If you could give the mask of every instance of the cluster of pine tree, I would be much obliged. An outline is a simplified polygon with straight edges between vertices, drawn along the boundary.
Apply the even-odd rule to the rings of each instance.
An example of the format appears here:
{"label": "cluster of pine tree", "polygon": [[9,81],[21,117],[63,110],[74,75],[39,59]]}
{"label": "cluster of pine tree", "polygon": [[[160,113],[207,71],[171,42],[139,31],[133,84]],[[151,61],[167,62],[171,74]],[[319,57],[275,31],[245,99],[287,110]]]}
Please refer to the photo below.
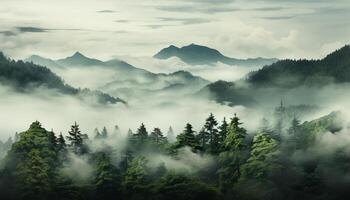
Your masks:
{"label": "cluster of pine tree", "polygon": [[[224,117],[222,124],[218,122],[213,114],[209,115],[200,131],[196,132],[191,124],[187,124],[182,132],[175,139],[171,127],[166,137],[159,128],[155,128],[149,133],[145,125],[141,124],[135,133],[129,130],[125,141],[125,148],[118,152],[108,141],[113,139],[113,134],[120,134],[119,127],[115,126],[115,133],[111,134],[104,127],[101,132],[96,129],[95,136],[91,139],[81,131],[77,123],[73,124],[66,137],[44,129],[38,121],[32,123],[27,131],[18,134],[2,163],[0,174],[0,199],[161,199],[292,199],[337,199],[349,193],[344,187],[347,179],[343,178],[339,181],[334,180],[328,181],[330,175],[338,176],[350,172],[347,167],[350,162],[350,158],[342,148],[334,155],[309,159],[295,159],[295,155],[305,152],[313,143],[307,136],[312,132],[310,124],[301,124],[299,120],[294,118],[289,125],[285,125],[283,104],[276,110],[277,122],[272,125],[265,119],[261,124],[261,128],[254,134],[248,134],[236,113],[228,122]],[[212,157],[214,161],[212,165],[194,172],[187,172],[168,169],[164,163],[152,168],[146,155],[161,154],[178,159],[183,148],[188,148],[195,154],[199,156],[206,155]],[[87,158],[89,165],[93,166],[93,171],[87,181],[80,182],[75,180],[74,176],[67,176],[62,169],[69,163],[72,156]],[[102,144],[100,148],[92,148],[93,141]],[[328,173],[326,169],[338,170],[337,173]],[[312,130],[319,130],[322,123],[318,121],[318,126]]]}

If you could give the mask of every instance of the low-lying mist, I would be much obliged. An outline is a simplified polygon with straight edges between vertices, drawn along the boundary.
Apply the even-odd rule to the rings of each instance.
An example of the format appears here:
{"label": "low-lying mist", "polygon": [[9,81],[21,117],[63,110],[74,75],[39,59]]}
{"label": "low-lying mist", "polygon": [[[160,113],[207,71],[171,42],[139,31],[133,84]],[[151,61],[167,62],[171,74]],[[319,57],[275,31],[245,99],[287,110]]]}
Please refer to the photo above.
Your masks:
{"label": "low-lying mist", "polygon": [[148,57],[123,57],[124,60],[133,65],[150,71],[156,73],[171,73],[179,70],[183,70],[188,71],[197,76],[200,76],[205,79],[213,82],[219,80],[231,81],[235,81],[240,79],[250,72],[258,69],[263,66],[247,67],[249,66],[232,66],[221,63],[220,62],[213,65],[189,65],[185,63],[178,58],[175,57],[164,60],[157,59]]}
{"label": "low-lying mist", "polygon": [[2,112],[0,119],[0,124],[6,124],[6,126],[1,126],[0,135],[1,139],[6,139],[10,136],[13,136],[15,132],[20,132],[26,130],[31,122],[38,120],[48,129],[52,129],[57,133],[61,132],[66,135],[70,127],[75,121],[79,123],[83,132],[92,135],[95,128],[101,128],[105,126],[111,130],[116,124],[121,128],[121,132],[125,134],[130,127],[134,131],[141,123],[145,123],[149,131],[155,127],[160,127],[165,133],[171,125],[176,133],[180,133],[187,122],[192,123],[196,129],[200,129],[209,113],[214,113],[220,122],[224,117],[231,117],[235,113],[239,113],[242,117],[243,121],[249,126],[259,119],[260,115],[256,115],[254,111],[241,106],[231,107],[225,105],[221,105],[203,99],[181,96],[161,99],[139,98],[132,101],[127,106],[122,104],[110,105],[96,105],[83,102],[76,98],[62,95],[58,95],[52,91],[41,88],[30,93],[17,93],[10,88],[1,86],[0,91],[2,97],[0,100],[0,108]]}

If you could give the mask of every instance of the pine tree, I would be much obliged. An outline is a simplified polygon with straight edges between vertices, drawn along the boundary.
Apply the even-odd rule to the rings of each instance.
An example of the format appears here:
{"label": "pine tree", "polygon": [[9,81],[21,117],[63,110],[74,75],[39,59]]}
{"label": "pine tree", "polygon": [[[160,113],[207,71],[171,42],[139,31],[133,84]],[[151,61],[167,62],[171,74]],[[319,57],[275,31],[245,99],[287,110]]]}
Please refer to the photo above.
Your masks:
{"label": "pine tree", "polygon": [[149,191],[150,178],[150,174],[149,169],[147,166],[148,161],[143,157],[138,157],[133,159],[125,174],[123,183],[124,187],[127,192],[127,198],[125,199],[148,199],[147,195]]}
{"label": "pine tree", "polygon": [[211,113],[209,117],[207,118],[203,128],[202,137],[203,137],[202,141],[204,141],[203,144],[202,148],[205,150],[207,147],[208,144],[209,152],[213,153],[217,153],[220,147],[219,144],[219,135],[217,127],[218,123],[215,118],[213,114]]}
{"label": "pine tree", "polygon": [[296,117],[294,117],[291,123],[291,127],[289,128],[287,132],[289,136],[288,141],[288,146],[294,150],[294,151],[299,148],[301,147],[301,143],[305,141],[300,141],[302,140],[301,138],[302,134],[300,122]]}
{"label": "pine tree", "polygon": [[267,180],[272,173],[278,173],[282,166],[279,161],[279,156],[280,154],[278,141],[272,138],[270,134],[262,133],[254,136],[252,149],[250,153],[250,156],[246,163],[242,167],[242,179],[248,179],[252,178],[258,180]]}
{"label": "pine tree", "polygon": [[57,139],[57,147],[58,151],[64,151],[66,148],[66,142],[61,132]]}
{"label": "pine tree", "polygon": [[163,136],[163,134],[159,128],[153,128],[155,129],[151,132],[150,136],[150,140],[155,144],[158,145],[165,144],[167,142],[167,138]]}
{"label": "pine tree", "polygon": [[53,192],[54,184],[57,178],[57,163],[58,157],[57,151],[52,144],[52,131],[50,132],[45,130],[38,121],[32,123],[27,131],[20,133],[19,140],[12,145],[7,158],[5,169],[12,174],[15,181],[15,188],[17,188],[18,195],[22,195],[18,199],[47,199],[49,194]]}
{"label": "pine tree", "polygon": [[79,126],[75,121],[75,124],[71,126],[71,130],[67,133],[69,133],[69,136],[66,136],[67,140],[70,142],[70,146],[73,150],[74,153],[79,154],[86,153],[87,149],[86,145],[84,145],[84,140],[88,139],[88,137],[86,134],[82,134],[79,128]]}
{"label": "pine tree", "polygon": [[97,154],[96,163],[95,177],[94,182],[96,189],[96,194],[98,198],[107,199],[112,199],[120,193],[120,176],[118,170],[112,163],[110,157],[104,152],[102,152]]}
{"label": "pine tree", "polygon": [[188,123],[185,128],[185,129],[182,133],[177,136],[177,141],[175,145],[176,148],[179,148],[187,146],[190,147],[194,151],[196,151],[201,148],[200,147],[199,143],[195,135],[195,131],[193,129],[192,125]]}
{"label": "pine tree", "polygon": [[260,125],[259,132],[270,135],[272,138],[278,141],[282,140],[281,139],[280,134],[276,131],[274,131],[271,127],[269,122],[266,118],[262,118]]}
{"label": "pine tree", "polygon": [[286,113],[286,109],[284,105],[282,99],[279,107],[275,109],[275,113],[274,114],[276,119],[275,130],[277,137],[280,138],[282,134],[283,135],[285,127]]}
{"label": "pine tree", "polygon": [[171,143],[174,143],[176,140],[176,138],[173,130],[171,126],[170,125],[168,132],[167,131],[167,136],[166,136],[168,141]]}
{"label": "pine tree", "polygon": [[51,148],[54,149],[58,148],[57,147],[57,137],[56,137],[54,132],[53,131],[52,129],[51,131],[47,133],[48,135],[49,140]]}
{"label": "pine tree", "polygon": [[104,140],[105,139],[108,137],[108,132],[106,128],[107,127],[103,127],[101,134],[101,136]]}
{"label": "pine tree", "polygon": [[197,139],[200,145],[202,151],[205,151],[208,144],[209,136],[208,131],[207,133],[203,127],[199,132],[197,136]]}
{"label": "pine tree", "polygon": [[230,125],[228,129],[228,134],[224,142],[224,146],[225,150],[229,151],[233,151],[238,152],[243,151],[246,146],[244,143],[245,139],[247,134],[245,129],[239,126],[243,123],[239,122],[239,119],[235,113],[234,119],[233,117],[230,124]]}
{"label": "pine tree", "polygon": [[233,184],[237,182],[241,175],[241,166],[244,162],[245,158],[245,153],[246,149],[245,140],[247,134],[245,129],[239,126],[243,123],[239,123],[239,119],[236,114],[235,114],[230,123],[227,136],[224,142],[224,149],[225,151],[221,153],[219,157],[219,161],[221,166],[218,172],[220,181],[220,187],[223,192],[227,192],[230,187],[231,189]]}
{"label": "pine tree", "polygon": [[135,142],[139,145],[144,145],[146,142],[148,138],[148,133],[146,128],[144,124],[142,123],[140,127],[138,129],[136,134],[134,134],[134,138],[137,140]]}
{"label": "pine tree", "polygon": [[228,126],[229,126],[226,120],[226,118],[224,118],[220,127],[219,128],[219,142],[222,147],[223,144],[225,139],[226,139],[228,131]]}
{"label": "pine tree", "polygon": [[134,134],[130,128],[129,127],[127,134],[128,137],[132,137]]}

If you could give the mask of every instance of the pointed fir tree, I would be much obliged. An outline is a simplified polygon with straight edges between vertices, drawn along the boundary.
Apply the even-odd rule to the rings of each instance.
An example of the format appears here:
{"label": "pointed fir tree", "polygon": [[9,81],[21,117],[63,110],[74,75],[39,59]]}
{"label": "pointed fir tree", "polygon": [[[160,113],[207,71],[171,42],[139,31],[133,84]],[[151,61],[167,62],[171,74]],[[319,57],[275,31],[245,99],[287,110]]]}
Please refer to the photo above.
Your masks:
{"label": "pointed fir tree", "polygon": [[163,134],[159,128],[154,128],[154,129],[151,133],[149,137],[150,137],[150,139],[154,144],[159,145],[165,144],[167,142],[167,138],[163,136]]}
{"label": "pointed fir tree", "polygon": [[62,134],[61,132],[57,139],[57,148],[59,152],[62,151],[64,151],[66,148],[66,142]]}
{"label": "pointed fir tree", "polygon": [[167,137],[168,142],[173,143],[176,141],[176,138],[173,130],[171,126],[170,126],[168,130],[167,134],[166,138]]}
{"label": "pointed fir tree", "polygon": [[207,134],[208,138],[208,147],[209,152],[213,153],[217,153],[219,150],[219,135],[217,127],[218,123],[215,118],[213,114],[211,113],[209,117],[206,120],[206,122],[204,126],[204,130]]}
{"label": "pointed fir tree", "polygon": [[197,139],[200,145],[200,149],[203,151],[205,151],[207,147],[209,139],[209,136],[208,131],[207,133],[203,127],[199,132],[197,136]]}
{"label": "pointed fir tree", "polygon": [[279,173],[282,168],[281,162],[279,160],[280,153],[279,149],[279,145],[278,141],[272,138],[271,135],[265,133],[261,133],[254,136],[252,148],[249,158],[246,163],[242,167],[242,179],[253,179],[261,181],[267,181],[273,173]]}
{"label": "pointed fir tree", "polygon": [[219,160],[220,166],[221,166],[218,172],[219,176],[220,189],[225,193],[232,187],[232,185],[238,181],[241,175],[241,167],[246,159],[246,148],[245,139],[247,134],[245,129],[240,126],[242,124],[236,114],[235,114],[230,123],[227,136],[224,142],[224,152],[220,153]]}
{"label": "pointed fir tree", "polygon": [[110,156],[106,153],[105,152],[101,152],[96,155],[96,168],[95,173],[94,184],[96,188],[96,194],[98,198],[107,199],[112,199],[116,196],[120,195],[120,191],[121,187],[120,184],[121,180],[119,172],[117,168],[117,167],[112,164]]}
{"label": "pointed fir tree", "polygon": [[104,140],[105,139],[108,137],[108,132],[106,128],[107,127],[103,127],[102,131],[101,132],[101,136]]}
{"label": "pointed fir tree", "polygon": [[276,118],[275,128],[274,128],[276,133],[275,133],[279,138],[283,135],[285,128],[286,113],[286,109],[284,105],[282,100],[281,99],[280,106],[275,109],[274,117]]}
{"label": "pointed fir tree", "polygon": [[187,146],[191,148],[194,151],[196,151],[200,149],[200,145],[195,135],[195,131],[193,129],[192,125],[188,123],[187,124],[184,131],[180,134],[177,137],[177,141],[175,145],[176,148],[179,148]]}
{"label": "pointed fir tree", "polygon": [[140,127],[138,129],[136,133],[137,134],[134,134],[135,141],[137,145],[144,145],[146,142],[148,138],[148,133],[146,128],[144,124],[142,123]]}
{"label": "pointed fir tree", "polygon": [[224,118],[221,125],[220,124],[219,131],[219,140],[220,146],[223,146],[225,140],[227,136],[228,130],[228,126],[229,126],[226,120],[226,118]]}
{"label": "pointed fir tree", "polygon": [[291,125],[289,129],[287,130],[288,136],[287,142],[287,146],[293,150],[294,151],[301,147],[302,146],[301,144],[306,141],[302,141],[302,130],[300,122],[298,118],[296,117],[294,117],[291,123]]}
{"label": "pointed fir tree", "polygon": [[130,128],[129,128],[127,132],[127,135],[129,138],[133,136],[134,134]]}
{"label": "pointed fir tree", "polygon": [[50,143],[50,145],[52,149],[56,149],[57,147],[57,137],[56,137],[54,132],[53,131],[52,129],[51,131],[46,134],[48,134],[48,138]]}
{"label": "pointed fir tree", "polygon": [[81,154],[86,153],[87,149],[87,147],[88,146],[84,145],[84,140],[88,140],[88,136],[86,134],[82,134],[79,128],[79,126],[75,121],[74,125],[71,126],[71,130],[67,133],[70,135],[66,136],[66,137],[70,144],[69,144],[75,154]]}

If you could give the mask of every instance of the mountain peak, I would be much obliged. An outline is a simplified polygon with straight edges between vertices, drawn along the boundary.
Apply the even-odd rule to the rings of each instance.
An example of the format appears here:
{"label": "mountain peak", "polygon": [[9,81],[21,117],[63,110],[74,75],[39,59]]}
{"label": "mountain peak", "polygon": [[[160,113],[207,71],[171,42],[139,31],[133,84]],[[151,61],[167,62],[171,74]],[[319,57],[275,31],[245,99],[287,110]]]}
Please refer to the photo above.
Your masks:
{"label": "mountain peak", "polygon": [[85,56],[81,53],[78,51],[74,53],[71,57],[82,58],[86,58],[86,56]]}
{"label": "mountain peak", "polygon": [[78,51],[71,56],[63,59],[61,59],[57,60],[59,64],[66,65],[81,65],[85,66],[90,65],[88,66],[99,65],[103,65],[103,62],[99,60],[87,57]]}

